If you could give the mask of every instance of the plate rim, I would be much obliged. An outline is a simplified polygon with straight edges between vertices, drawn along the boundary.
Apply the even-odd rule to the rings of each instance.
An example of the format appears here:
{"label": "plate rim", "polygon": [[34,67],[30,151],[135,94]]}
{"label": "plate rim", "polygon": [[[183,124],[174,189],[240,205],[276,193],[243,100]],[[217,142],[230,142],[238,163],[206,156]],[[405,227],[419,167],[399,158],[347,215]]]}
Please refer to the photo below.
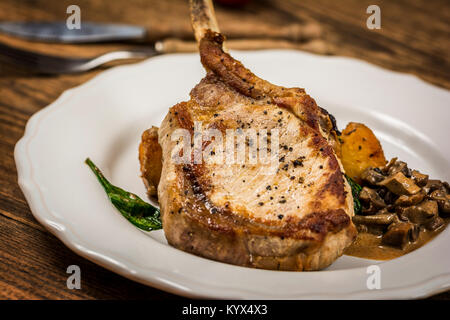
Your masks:
{"label": "plate rim", "polygon": [[[32,162],[29,155],[28,147],[35,137],[41,121],[52,111],[61,109],[64,105],[64,101],[74,95],[85,87],[92,86],[101,81],[111,73],[124,69],[138,68],[142,64],[148,63],[148,60],[163,59],[167,56],[188,55],[198,55],[194,54],[172,54],[151,58],[135,64],[118,66],[102,72],[84,83],[65,91],[52,103],[33,114],[27,122],[23,137],[15,144],[14,155],[18,177],[18,183],[25,197],[33,215],[44,227],[64,243],[64,245],[79,255],[111,271],[119,274],[129,279],[169,292],[189,297],[202,298],[225,298],[228,294],[213,294],[214,286],[205,287],[201,290],[198,289],[198,284],[190,285],[191,280],[187,280],[182,283],[174,281],[157,270],[153,270],[156,276],[151,279],[139,277],[136,272],[140,267],[136,265],[129,266],[127,262],[119,262],[124,266],[118,265],[115,257],[105,258],[105,253],[96,252],[95,245],[91,248],[75,235],[69,226],[52,215],[39,188],[38,182],[34,180]],[[362,292],[341,293],[338,299],[357,299],[361,297],[370,299],[403,298],[424,298],[450,289],[450,272],[429,278],[419,283],[393,289],[370,290]],[[264,52],[274,53],[290,51],[296,54],[319,57],[325,59],[340,59],[366,65],[384,72],[390,73],[403,77],[412,78],[426,85],[445,91],[445,89],[432,85],[413,75],[385,69],[365,61],[353,58],[337,56],[323,56],[286,49],[280,50],[264,50]],[[312,296],[311,294],[305,294],[287,299],[336,299],[336,294],[316,293]],[[236,290],[241,294],[229,292],[234,295],[227,298],[235,298],[239,296],[244,299],[247,293],[240,288]],[[262,299],[272,299],[275,297],[267,296]],[[248,293],[252,296],[251,289]],[[245,51],[249,53],[254,51]]]}

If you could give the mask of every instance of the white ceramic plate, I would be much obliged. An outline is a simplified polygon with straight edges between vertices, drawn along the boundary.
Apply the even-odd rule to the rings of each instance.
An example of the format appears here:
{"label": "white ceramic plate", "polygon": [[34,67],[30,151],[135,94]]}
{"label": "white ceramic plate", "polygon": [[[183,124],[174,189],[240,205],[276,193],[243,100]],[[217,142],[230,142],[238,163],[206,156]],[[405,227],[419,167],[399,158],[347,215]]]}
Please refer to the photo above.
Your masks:
{"label": "white ceramic plate", "polygon": [[[20,185],[36,219],[78,254],[104,267],[136,281],[175,293],[191,297],[273,299],[332,298],[344,299],[367,298],[412,298],[423,297],[450,289],[450,227],[422,248],[395,260],[382,262],[343,256],[326,270],[315,272],[287,272],[250,269],[207,260],[167,246],[162,230],[150,233],[140,231],[124,219],[112,206],[92,173],[83,162],[88,155],[113,183],[145,198],[144,186],[140,179],[137,151],[141,133],[152,125],[158,126],[170,107],[176,103],[188,99],[189,91],[205,75],[196,54],[178,54],[155,57],[138,64],[119,67],[106,71],[87,83],[67,91],[55,102],[34,115],[27,124],[24,137],[16,144],[15,155]],[[428,173],[433,177],[450,181],[450,151],[449,144],[450,96],[449,92],[427,84],[413,76],[391,72],[354,59],[318,56],[294,51],[262,51],[256,52],[235,52],[235,56],[258,75],[278,85],[304,87],[313,98],[336,117],[341,129],[350,121],[363,122],[373,129],[381,141],[387,157],[398,156],[412,167]],[[381,289],[369,290],[366,284],[368,277],[367,266],[375,264],[380,267]]]}

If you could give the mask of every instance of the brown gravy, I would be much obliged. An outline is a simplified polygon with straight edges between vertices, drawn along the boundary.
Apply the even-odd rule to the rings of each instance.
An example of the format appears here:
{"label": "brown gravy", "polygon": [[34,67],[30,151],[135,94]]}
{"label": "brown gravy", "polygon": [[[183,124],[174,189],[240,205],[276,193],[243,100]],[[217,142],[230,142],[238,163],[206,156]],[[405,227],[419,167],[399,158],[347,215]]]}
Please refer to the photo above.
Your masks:
{"label": "brown gravy", "polygon": [[380,260],[390,260],[399,257],[416,249],[422,246],[443,231],[450,222],[450,218],[445,218],[445,225],[434,231],[421,231],[418,238],[415,242],[407,244],[405,248],[401,249],[381,244],[381,235],[377,235],[365,232],[359,233],[355,241],[345,250],[344,254],[346,255],[369,259]]}

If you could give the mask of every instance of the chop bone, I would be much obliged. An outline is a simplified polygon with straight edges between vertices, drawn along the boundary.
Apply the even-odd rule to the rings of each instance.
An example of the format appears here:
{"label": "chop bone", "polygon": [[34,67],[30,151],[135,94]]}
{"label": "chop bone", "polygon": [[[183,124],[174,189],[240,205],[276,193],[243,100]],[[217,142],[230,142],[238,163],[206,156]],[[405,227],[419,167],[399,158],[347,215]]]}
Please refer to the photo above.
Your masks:
{"label": "chop bone", "polygon": [[213,73],[217,76],[225,83],[240,93],[253,99],[288,109],[312,128],[320,132],[326,139],[331,141],[333,147],[337,147],[337,135],[339,134],[333,117],[324,109],[318,107],[314,99],[307,95],[303,88],[286,88],[278,86],[258,77],[236,60],[228,54],[224,48],[225,37],[219,33],[219,29],[214,14],[214,10],[210,0],[191,0],[191,15],[192,23],[196,37],[199,43],[199,50],[202,63],[208,73]]}

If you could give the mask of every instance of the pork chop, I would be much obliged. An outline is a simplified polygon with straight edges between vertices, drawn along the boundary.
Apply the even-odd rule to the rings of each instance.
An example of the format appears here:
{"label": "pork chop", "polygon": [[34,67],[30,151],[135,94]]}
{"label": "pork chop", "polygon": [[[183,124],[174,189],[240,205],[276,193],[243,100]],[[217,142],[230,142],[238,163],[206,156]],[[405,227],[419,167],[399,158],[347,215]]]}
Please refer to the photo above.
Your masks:
{"label": "pork chop", "polygon": [[[208,73],[191,92],[189,101],[179,103],[172,107],[159,128],[159,144],[162,150],[162,173],[157,188],[163,227],[168,243],[177,248],[207,258],[242,266],[281,270],[319,270],[331,264],[356,237],[356,229],[351,220],[353,213],[353,199],[339,159],[336,154],[338,143],[334,119],[300,88],[286,88],[274,85],[256,76],[223,50],[224,37],[217,30],[208,1],[191,1],[194,30],[199,43],[200,58]],[[194,142],[199,123],[202,130],[212,129],[225,136],[227,132],[233,132],[238,136],[247,132],[256,132],[256,136],[246,136],[239,142],[232,140],[235,147],[231,157],[238,157],[239,143],[244,142],[244,150],[258,150],[266,145],[272,161],[262,163],[248,156],[241,162],[213,161],[221,153],[229,157],[229,151],[221,148],[216,138],[200,143],[200,151],[212,157],[196,162],[195,147],[187,154],[184,148],[187,138],[178,136],[181,128]],[[142,141],[141,148],[150,154],[154,145]],[[141,161],[141,166],[151,173],[152,161]],[[174,156],[184,156],[184,163],[174,161]]]}

